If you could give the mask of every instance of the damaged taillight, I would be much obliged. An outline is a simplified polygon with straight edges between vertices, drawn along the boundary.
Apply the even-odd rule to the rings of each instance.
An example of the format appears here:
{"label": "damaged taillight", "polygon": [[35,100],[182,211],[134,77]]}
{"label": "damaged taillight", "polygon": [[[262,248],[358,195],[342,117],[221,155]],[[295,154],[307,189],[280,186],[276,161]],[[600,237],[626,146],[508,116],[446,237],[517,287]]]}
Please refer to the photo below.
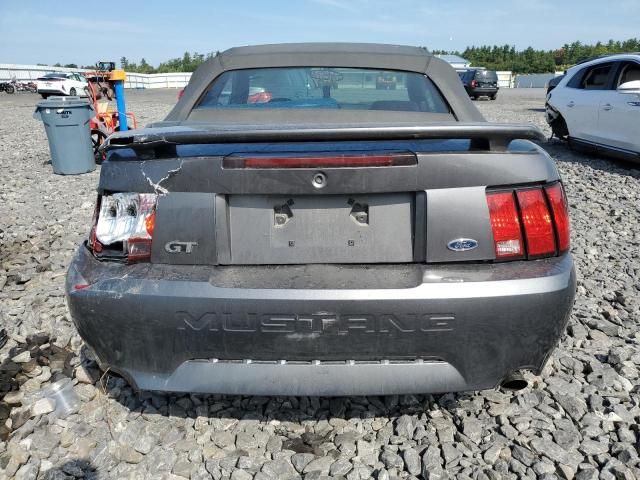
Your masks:
{"label": "damaged taillight", "polygon": [[569,221],[566,197],[561,182],[546,187],[526,188],[495,192],[487,192],[487,201],[494,240],[496,259],[501,260],[524,258],[532,259],[553,256],[564,253],[569,250]]}
{"label": "damaged taillight", "polygon": [[112,257],[124,257],[130,262],[146,261],[150,259],[153,233],[155,225],[155,212],[157,200],[157,194],[117,193],[99,197],[94,223],[89,240],[89,246],[94,253]]}

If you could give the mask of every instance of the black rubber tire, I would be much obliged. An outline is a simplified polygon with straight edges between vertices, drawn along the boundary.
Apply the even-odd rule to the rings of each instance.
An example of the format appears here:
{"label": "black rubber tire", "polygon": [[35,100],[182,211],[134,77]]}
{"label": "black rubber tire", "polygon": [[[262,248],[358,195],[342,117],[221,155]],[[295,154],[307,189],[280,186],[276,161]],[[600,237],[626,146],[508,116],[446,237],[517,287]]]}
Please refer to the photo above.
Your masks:
{"label": "black rubber tire", "polygon": [[91,138],[93,149],[94,155],[94,159],[96,164],[101,165],[103,159],[101,154],[98,150],[100,146],[104,141],[106,139],[106,135],[102,132],[94,129],[95,130],[91,130]]}
{"label": "black rubber tire", "polygon": [[6,93],[9,94],[14,94],[15,92],[15,87],[12,85],[6,85],[5,88]]}
{"label": "black rubber tire", "polygon": [[555,121],[550,125],[552,129],[553,134],[558,138],[562,140],[568,140],[569,136],[569,131],[566,122],[563,117],[559,114]]}
{"label": "black rubber tire", "polygon": [[41,96],[43,99],[47,99],[49,96],[49,94],[46,94],[42,93]]}
{"label": "black rubber tire", "polygon": [[490,99],[490,100],[495,101],[497,98],[497,94],[495,94],[491,96]]}
{"label": "black rubber tire", "polygon": [[77,94],[77,93],[76,89],[72,87],[69,91],[69,95],[72,96],[76,96]]}

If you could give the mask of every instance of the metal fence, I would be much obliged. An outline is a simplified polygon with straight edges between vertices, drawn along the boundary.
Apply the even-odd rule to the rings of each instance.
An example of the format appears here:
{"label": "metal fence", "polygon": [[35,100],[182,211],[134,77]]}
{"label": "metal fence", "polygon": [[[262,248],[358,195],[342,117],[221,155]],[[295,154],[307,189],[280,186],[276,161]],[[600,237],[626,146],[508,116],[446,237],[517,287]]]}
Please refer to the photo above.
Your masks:
{"label": "metal fence", "polygon": [[[125,88],[147,89],[160,88],[183,88],[188,82],[192,74],[188,72],[182,73],[171,73],[151,74],[127,73],[127,78],[125,84]],[[19,81],[25,81],[34,80],[48,73],[54,72],[58,72],[73,73],[71,72],[83,73],[90,70],[83,69],[38,65],[0,64],[0,81],[8,81],[14,78]]]}
{"label": "metal fence", "polygon": [[37,78],[51,72],[64,72],[68,73],[77,72],[82,72],[86,71],[82,69],[36,65],[6,64],[0,64],[0,81],[6,81],[14,78],[19,81],[35,80]]}
{"label": "metal fence", "polygon": [[[166,73],[152,74],[128,73],[124,88],[141,89],[170,88],[185,88],[192,74],[188,71],[180,73]],[[33,80],[49,72],[77,72],[82,73],[88,71],[83,69],[36,65],[6,64],[0,64],[0,81],[7,81],[13,78],[19,81]],[[513,75],[511,71],[497,71],[498,83],[501,88],[543,88],[547,81],[555,76],[563,74],[561,72],[542,74],[520,75]]]}
{"label": "metal fence", "polygon": [[555,72],[557,73],[533,74],[519,75],[515,76],[514,85],[515,88],[544,88],[549,80],[559,75],[562,75],[562,72]]}
{"label": "metal fence", "polygon": [[125,88],[147,89],[164,88],[184,88],[189,81],[192,74],[188,71],[183,73],[144,74],[136,73],[127,73],[125,85]]}

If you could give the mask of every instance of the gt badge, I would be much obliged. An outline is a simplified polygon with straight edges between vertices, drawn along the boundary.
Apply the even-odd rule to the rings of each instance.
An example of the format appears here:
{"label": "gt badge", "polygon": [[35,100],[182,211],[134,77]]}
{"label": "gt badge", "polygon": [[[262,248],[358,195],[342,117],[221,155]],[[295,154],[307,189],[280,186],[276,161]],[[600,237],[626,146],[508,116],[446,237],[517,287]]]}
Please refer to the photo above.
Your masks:
{"label": "gt badge", "polygon": [[189,254],[193,252],[193,248],[199,244],[195,242],[170,241],[165,244],[165,251],[169,253],[184,253]]}

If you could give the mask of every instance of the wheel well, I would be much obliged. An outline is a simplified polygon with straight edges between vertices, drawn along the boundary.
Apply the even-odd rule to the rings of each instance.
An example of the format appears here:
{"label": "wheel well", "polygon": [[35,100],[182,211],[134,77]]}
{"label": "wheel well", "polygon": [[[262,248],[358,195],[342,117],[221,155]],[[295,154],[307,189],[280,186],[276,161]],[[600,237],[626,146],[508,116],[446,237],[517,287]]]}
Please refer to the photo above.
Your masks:
{"label": "wheel well", "polygon": [[563,140],[567,140],[569,136],[569,131],[568,126],[564,118],[560,112],[558,112],[558,116],[550,125],[552,129],[554,135]]}

